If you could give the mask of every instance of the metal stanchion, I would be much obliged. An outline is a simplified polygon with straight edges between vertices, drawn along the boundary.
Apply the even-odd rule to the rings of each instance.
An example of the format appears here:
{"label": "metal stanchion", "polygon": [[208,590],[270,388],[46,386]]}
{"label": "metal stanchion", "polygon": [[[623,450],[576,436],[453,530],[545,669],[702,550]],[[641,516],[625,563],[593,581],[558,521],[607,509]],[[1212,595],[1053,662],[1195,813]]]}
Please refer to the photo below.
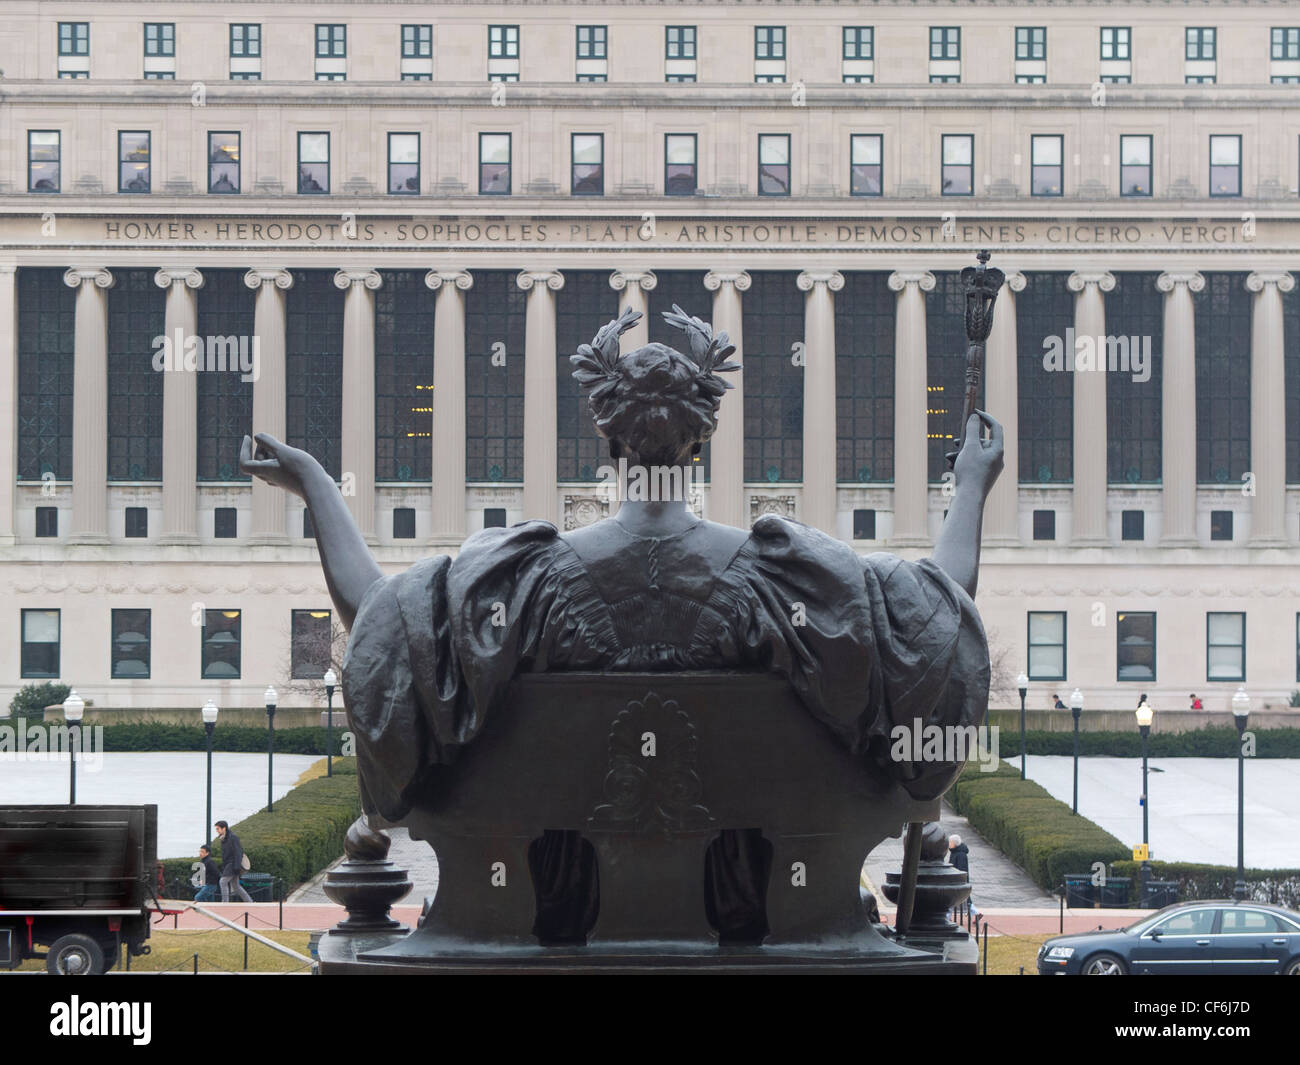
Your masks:
{"label": "metal stanchion", "polygon": [[[248,967],[248,947],[249,939],[245,935],[243,946],[244,950],[243,965],[244,970],[247,971]],[[249,922],[249,915],[247,910],[244,915],[244,926],[247,930]]]}

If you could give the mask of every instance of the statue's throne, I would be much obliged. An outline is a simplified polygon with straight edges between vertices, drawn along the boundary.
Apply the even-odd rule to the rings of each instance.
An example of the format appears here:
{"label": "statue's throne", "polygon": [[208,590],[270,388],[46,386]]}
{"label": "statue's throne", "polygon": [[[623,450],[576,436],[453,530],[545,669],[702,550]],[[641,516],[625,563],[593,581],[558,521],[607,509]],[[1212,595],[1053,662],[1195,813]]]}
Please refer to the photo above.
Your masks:
{"label": "statue's throne", "polygon": [[[438,892],[415,930],[332,932],[320,944],[323,971],[773,970],[974,971],[964,936],[953,939],[948,949],[918,949],[869,920],[859,887],[863,858],[887,836],[897,836],[905,824],[936,820],[938,802],[918,802],[847,749],[803,707],[785,682],[766,673],[710,672],[663,674],[534,674],[516,679],[507,702],[402,822],[414,838],[427,840],[439,856]],[[771,850],[765,904],[768,933],[759,945],[722,943],[709,918],[706,896],[706,851],[726,830],[758,830]],[[598,878],[598,912],[584,942],[545,946],[535,932],[540,902],[529,856],[546,832],[576,832],[591,847]]]}

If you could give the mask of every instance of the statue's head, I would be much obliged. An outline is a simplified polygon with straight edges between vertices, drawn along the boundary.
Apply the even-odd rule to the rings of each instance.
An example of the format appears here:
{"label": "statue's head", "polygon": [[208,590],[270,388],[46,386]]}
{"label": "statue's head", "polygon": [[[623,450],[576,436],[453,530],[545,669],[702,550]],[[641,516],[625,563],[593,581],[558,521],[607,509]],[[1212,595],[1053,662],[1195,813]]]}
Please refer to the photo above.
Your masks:
{"label": "statue's head", "polygon": [[715,375],[740,369],[726,360],[734,351],[725,332],[714,335],[711,326],[675,307],[663,316],[668,323],[685,331],[690,341],[691,355],[654,342],[620,356],[618,338],[640,319],[640,313],[629,308],[620,317],[604,326],[589,345],[582,345],[571,359],[575,377],[589,393],[589,402],[598,434],[609,441],[612,457],[633,456],[647,465],[671,465],[698,451],[715,431],[721,397],[732,384]]}

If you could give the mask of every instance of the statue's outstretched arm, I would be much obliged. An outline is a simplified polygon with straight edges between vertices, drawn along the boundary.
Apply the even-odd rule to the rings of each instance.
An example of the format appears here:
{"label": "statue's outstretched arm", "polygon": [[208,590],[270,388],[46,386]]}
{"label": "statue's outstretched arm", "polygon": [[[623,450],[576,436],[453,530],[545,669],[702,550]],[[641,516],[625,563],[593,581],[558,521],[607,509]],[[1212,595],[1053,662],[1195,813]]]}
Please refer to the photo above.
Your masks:
{"label": "statue's outstretched arm", "polygon": [[255,446],[246,435],[243,440],[240,457],[240,468],[244,472],[301,497],[310,513],[327,585],[342,624],[350,630],[365,592],[383,575],[358,530],[336,484],[311,455],[282,443],[265,433],[257,433]]}
{"label": "statue's outstretched arm", "polygon": [[[998,422],[982,411],[977,411],[967,422],[964,444],[954,464],[955,491],[931,559],[974,598],[977,586],[983,509],[986,498],[1003,467],[1003,430]],[[983,429],[989,430],[987,440],[983,435]]]}

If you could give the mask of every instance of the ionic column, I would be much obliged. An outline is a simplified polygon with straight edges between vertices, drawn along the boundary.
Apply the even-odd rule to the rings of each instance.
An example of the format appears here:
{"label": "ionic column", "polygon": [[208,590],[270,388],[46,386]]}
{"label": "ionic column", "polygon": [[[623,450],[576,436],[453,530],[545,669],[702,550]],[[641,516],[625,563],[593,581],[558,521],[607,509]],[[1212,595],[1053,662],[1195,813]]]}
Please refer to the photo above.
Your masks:
{"label": "ionic column", "polygon": [[154,273],[155,284],[166,290],[164,331],[173,354],[173,362],[163,370],[163,453],[162,457],[163,543],[197,543],[197,373],[185,368],[183,346],[186,339],[197,334],[197,290],[205,283],[201,271],[188,267],[164,267]]}
{"label": "ionic column", "polygon": [[926,314],[924,293],[936,288],[935,276],[927,271],[896,271],[889,276],[889,288],[897,293],[895,352],[895,428],[892,544],[896,546],[924,546],[930,543],[928,532],[928,463],[927,424],[928,392]]}
{"label": "ionic column", "polygon": [[[260,355],[258,374],[253,386],[253,431],[266,433],[295,446],[303,441],[287,441],[286,372],[286,292],[293,284],[293,276],[286,268],[250,269],[243,278],[246,286],[256,291],[254,329]],[[278,543],[286,539],[286,504],[283,492],[253,477],[252,484],[252,520],[250,541]]]}
{"label": "ionic column", "polygon": [[835,271],[803,271],[796,278],[798,288],[805,292],[802,517],[805,523],[832,536],[836,533],[837,440],[834,293],[842,289],[845,282],[842,274]]}
{"label": "ionic column", "polygon": [[375,496],[375,356],[374,345],[375,313],[373,292],[382,285],[381,275],[373,269],[344,269],[335,273],[333,280],[336,287],[346,292],[344,305],[342,379],[341,471],[345,484],[351,473],[351,493],[344,497],[364,539],[373,540],[375,536],[374,500]]}
{"label": "ionic column", "polygon": [[619,269],[612,272],[609,278],[609,285],[616,291],[624,294],[619,301],[619,315],[628,307],[640,312],[642,316],[638,323],[620,338],[620,352],[625,353],[649,343],[649,324],[646,294],[657,286],[657,277],[652,271],[635,271]]}
{"label": "ionic column", "polygon": [[[1073,464],[1072,543],[1076,546],[1107,546],[1110,542],[1107,526],[1107,389],[1105,372],[1080,370],[1075,368],[1073,398]],[[1115,276],[1102,270],[1071,273],[1067,283],[1070,290],[1076,293],[1074,326],[1076,338],[1093,337],[1098,351],[1097,358],[1106,358],[1104,293],[1114,289]],[[1066,351],[1066,359],[1075,360],[1076,351]]]}
{"label": "ionic column", "polygon": [[1165,295],[1163,309],[1161,478],[1162,482],[1162,546],[1196,546],[1197,441],[1196,436],[1195,315],[1193,294],[1204,290],[1205,278],[1195,270],[1163,272],[1156,280],[1157,289]]}
{"label": "ionic column", "polygon": [[465,302],[463,293],[472,287],[472,276],[467,272],[430,270],[425,277],[426,286],[437,292],[433,345],[434,351],[433,385],[432,542],[436,544],[459,543],[466,535],[466,489]]}
{"label": "ionic column", "polygon": [[557,525],[559,518],[557,486],[557,372],[555,292],[563,288],[564,276],[556,271],[525,271],[517,274],[516,283],[528,294],[526,308],[524,424],[524,475],[523,502],[525,518],[545,520]]}
{"label": "ionic column", "polygon": [[18,388],[16,264],[0,264],[0,545],[13,543],[15,535],[15,507],[18,470],[16,449]]}
{"label": "ionic column", "polygon": [[1004,469],[990,493],[986,503],[983,531],[983,543],[990,546],[1013,546],[1019,544],[1018,391],[1018,343],[1016,309],[1016,295],[1026,287],[1026,277],[1022,272],[1007,272],[1004,286],[995,305],[993,325],[986,344],[985,400],[989,413],[1002,424],[1004,432]]}
{"label": "ionic column", "polygon": [[715,333],[726,331],[736,351],[728,360],[742,366],[741,372],[727,375],[734,387],[725,393],[719,411],[717,428],[710,443],[709,515],[711,520],[744,529],[752,525],[746,510],[744,482],[744,393],[743,370],[743,323],[741,294],[751,287],[751,279],[746,271],[709,271],[704,278],[705,288],[714,293],[711,323]]}
{"label": "ionic column", "polygon": [[1251,546],[1280,546],[1285,544],[1286,433],[1283,293],[1294,290],[1295,280],[1291,273],[1279,270],[1254,271],[1246,277],[1246,286],[1253,294],[1251,349],[1251,451],[1250,468],[1254,475],[1254,495],[1251,501]]}
{"label": "ionic column", "polygon": [[114,284],[110,270],[73,268],[65,272],[64,283],[77,290],[74,333],[72,526],[70,539],[76,542],[107,542],[107,309],[106,290]]}

